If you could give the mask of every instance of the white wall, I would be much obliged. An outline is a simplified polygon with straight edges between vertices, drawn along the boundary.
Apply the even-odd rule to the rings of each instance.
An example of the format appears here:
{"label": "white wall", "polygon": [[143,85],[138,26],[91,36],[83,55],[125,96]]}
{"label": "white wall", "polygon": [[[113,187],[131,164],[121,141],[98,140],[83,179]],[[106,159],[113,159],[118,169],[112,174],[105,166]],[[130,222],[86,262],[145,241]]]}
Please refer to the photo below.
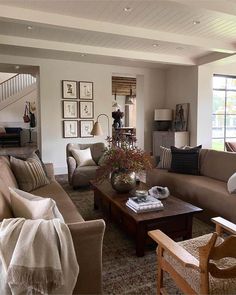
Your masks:
{"label": "white wall", "polygon": [[198,111],[197,130],[198,128],[197,136],[197,140],[198,144],[202,144],[206,148],[211,148],[212,144],[211,140],[212,134],[212,99],[213,95],[212,86],[212,80],[213,74],[232,75],[236,76],[236,63],[229,64],[225,65],[220,65],[213,63],[211,64],[199,66],[198,79]]}
{"label": "white wall", "polygon": [[[42,154],[44,162],[53,162],[57,173],[66,173],[66,158],[65,156],[66,144],[70,142],[96,142],[104,139],[104,137],[65,139],[62,136],[62,103],[61,80],[94,81],[94,92],[95,120],[98,114],[103,113],[107,114],[110,119],[110,125],[112,124],[111,111],[112,111],[111,86],[112,75],[117,74],[121,75],[126,74],[137,77],[137,112],[137,134],[139,146],[144,147],[146,151],[151,151],[151,141],[153,114],[153,110],[158,107],[162,107],[164,102],[164,71],[160,70],[114,66],[110,65],[93,64],[77,62],[34,58],[0,55],[0,62],[18,64],[32,65],[40,67],[40,96],[41,130]],[[102,117],[100,121],[105,132],[107,129],[107,123],[106,118]]]}
{"label": "white wall", "polygon": [[16,75],[16,73],[8,73],[0,72],[0,83],[1,83],[7,80]]}
{"label": "white wall", "polygon": [[166,81],[165,88],[166,86],[165,103],[165,107],[175,110],[176,104],[183,103],[190,103],[190,106],[188,122],[188,129],[190,132],[190,145],[196,145],[197,141],[197,100],[198,86],[197,88],[198,82],[198,70],[197,66],[176,66],[166,70]]}
{"label": "white wall", "polygon": [[[23,118],[25,106],[25,102],[27,101],[32,102],[36,102],[36,106],[38,103],[38,90],[36,89],[24,96],[20,99],[16,101],[4,108],[5,109],[0,110],[0,124],[1,126],[10,127],[19,127],[23,128],[23,130],[21,134],[21,145],[25,145],[29,140],[29,123],[24,123]],[[38,114],[38,107],[36,107],[37,111],[35,115],[36,117],[36,129],[35,127],[32,133],[32,141],[37,144]],[[17,97],[17,93],[16,95],[13,97]]]}

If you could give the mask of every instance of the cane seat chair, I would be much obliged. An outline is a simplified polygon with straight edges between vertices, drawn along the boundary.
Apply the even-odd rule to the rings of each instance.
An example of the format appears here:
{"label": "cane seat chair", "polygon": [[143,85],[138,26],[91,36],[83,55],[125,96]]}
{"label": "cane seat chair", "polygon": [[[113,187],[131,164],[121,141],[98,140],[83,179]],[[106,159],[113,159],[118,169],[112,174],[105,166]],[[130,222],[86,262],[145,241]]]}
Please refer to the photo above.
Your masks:
{"label": "cane seat chair", "polygon": [[[236,225],[220,217],[211,219],[216,225],[216,232],[188,240],[177,243],[175,242],[159,230],[154,230],[149,232],[150,237],[158,243],[157,251],[158,269],[158,273],[157,294],[167,294],[163,279],[164,272],[167,272],[174,281],[180,290],[185,294],[213,294],[222,295],[226,294],[231,295],[236,294]],[[222,237],[223,231],[229,232],[229,235]]]}

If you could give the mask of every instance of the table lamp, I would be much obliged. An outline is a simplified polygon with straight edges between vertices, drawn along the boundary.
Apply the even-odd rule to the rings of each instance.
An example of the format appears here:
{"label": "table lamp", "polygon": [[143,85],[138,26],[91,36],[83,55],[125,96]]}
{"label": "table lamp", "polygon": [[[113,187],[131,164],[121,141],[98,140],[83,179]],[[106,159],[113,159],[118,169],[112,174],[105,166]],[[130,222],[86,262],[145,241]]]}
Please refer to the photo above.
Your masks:
{"label": "table lamp", "polygon": [[154,114],[154,121],[156,121],[156,129],[159,131],[167,131],[171,129],[172,117],[172,109],[155,109]]}

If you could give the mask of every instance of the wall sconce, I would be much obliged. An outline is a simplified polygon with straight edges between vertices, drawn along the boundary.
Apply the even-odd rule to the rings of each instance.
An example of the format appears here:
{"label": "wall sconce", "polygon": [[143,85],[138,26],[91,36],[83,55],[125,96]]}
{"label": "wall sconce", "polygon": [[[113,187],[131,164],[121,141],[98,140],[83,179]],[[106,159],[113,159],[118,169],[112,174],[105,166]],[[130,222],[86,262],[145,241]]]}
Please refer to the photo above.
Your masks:
{"label": "wall sconce", "polygon": [[155,109],[154,114],[154,121],[156,121],[157,122],[156,127],[157,130],[160,131],[169,131],[167,130],[171,129],[172,115],[172,109]]}
{"label": "wall sconce", "polygon": [[103,114],[99,114],[96,121],[90,134],[95,136],[99,136],[103,135],[103,131],[101,125],[98,121],[99,117],[104,116],[107,118],[107,123],[108,137],[110,137],[110,127],[109,118],[106,114],[102,113]]}

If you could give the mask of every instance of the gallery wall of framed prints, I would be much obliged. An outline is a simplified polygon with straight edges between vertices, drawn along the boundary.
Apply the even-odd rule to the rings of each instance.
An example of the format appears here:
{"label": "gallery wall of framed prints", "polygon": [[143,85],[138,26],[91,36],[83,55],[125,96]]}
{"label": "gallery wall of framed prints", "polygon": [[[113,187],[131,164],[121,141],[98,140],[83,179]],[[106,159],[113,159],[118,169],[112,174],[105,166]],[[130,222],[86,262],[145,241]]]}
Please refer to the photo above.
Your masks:
{"label": "gallery wall of framed prints", "polygon": [[62,123],[63,133],[63,138],[77,138],[79,137],[83,138],[94,137],[90,134],[93,127],[94,121],[90,119],[94,119],[94,97],[93,82],[85,81],[62,80],[62,116],[63,120]]}

